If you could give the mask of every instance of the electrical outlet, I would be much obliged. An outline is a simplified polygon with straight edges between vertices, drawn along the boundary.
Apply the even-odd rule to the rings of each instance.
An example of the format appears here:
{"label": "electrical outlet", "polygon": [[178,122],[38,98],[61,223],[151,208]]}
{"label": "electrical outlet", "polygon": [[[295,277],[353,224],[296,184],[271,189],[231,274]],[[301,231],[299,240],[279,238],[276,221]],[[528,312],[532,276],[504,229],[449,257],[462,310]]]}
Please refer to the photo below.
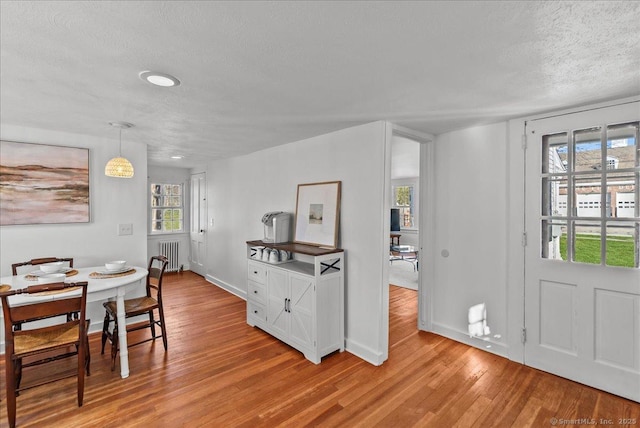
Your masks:
{"label": "electrical outlet", "polygon": [[119,224],[118,227],[118,234],[119,236],[126,235],[132,235],[132,233],[133,225],[129,223],[130,224]]}

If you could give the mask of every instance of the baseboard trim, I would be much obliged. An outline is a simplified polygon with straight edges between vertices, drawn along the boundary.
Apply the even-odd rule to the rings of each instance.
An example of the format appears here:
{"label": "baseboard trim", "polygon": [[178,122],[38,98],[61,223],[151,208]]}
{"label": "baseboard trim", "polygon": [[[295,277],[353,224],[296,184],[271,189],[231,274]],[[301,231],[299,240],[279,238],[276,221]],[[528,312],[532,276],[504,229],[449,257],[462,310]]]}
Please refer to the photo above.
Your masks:
{"label": "baseboard trim", "polygon": [[[465,344],[475,348],[501,356],[508,359],[508,345],[497,342],[491,337],[484,338],[474,337],[470,337],[468,333],[456,329],[436,322],[432,322],[432,332],[448,338]],[[503,333],[502,337],[507,337]]]}
{"label": "baseboard trim", "polygon": [[368,362],[373,365],[378,366],[382,365],[385,360],[382,353],[374,350],[366,346],[349,339],[345,339],[345,350],[350,353]]}
{"label": "baseboard trim", "polygon": [[247,297],[246,291],[243,290],[211,275],[207,274],[205,277],[205,280],[216,286],[246,301]]}

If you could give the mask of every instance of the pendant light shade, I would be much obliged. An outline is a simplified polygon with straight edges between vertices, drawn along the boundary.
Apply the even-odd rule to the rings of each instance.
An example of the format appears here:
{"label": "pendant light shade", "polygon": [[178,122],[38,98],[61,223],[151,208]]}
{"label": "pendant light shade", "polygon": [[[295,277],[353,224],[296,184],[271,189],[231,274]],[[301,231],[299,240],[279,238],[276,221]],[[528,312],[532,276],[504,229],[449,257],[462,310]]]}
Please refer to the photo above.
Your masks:
{"label": "pendant light shade", "polygon": [[128,159],[121,157],[115,157],[108,161],[105,167],[105,175],[107,176],[121,178],[130,178],[134,176],[134,170],[132,165]]}
{"label": "pendant light shade", "polygon": [[119,178],[132,178],[134,175],[134,169],[130,161],[123,157],[122,158],[121,149],[122,141],[121,134],[123,128],[129,128],[134,125],[126,122],[110,122],[110,125],[119,128],[119,156],[109,160],[105,167],[105,175],[107,176]]}

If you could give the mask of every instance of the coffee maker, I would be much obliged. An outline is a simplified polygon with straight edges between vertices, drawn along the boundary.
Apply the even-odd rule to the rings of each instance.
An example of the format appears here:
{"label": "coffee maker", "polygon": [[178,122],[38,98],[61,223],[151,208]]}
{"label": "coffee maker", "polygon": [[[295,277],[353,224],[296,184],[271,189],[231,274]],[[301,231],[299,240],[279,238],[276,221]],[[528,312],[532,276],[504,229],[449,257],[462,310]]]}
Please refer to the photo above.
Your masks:
{"label": "coffee maker", "polygon": [[273,212],[269,212],[263,215],[262,222],[264,225],[264,237],[263,242],[270,243],[284,243],[289,242],[290,218],[290,214],[279,211],[275,211]]}

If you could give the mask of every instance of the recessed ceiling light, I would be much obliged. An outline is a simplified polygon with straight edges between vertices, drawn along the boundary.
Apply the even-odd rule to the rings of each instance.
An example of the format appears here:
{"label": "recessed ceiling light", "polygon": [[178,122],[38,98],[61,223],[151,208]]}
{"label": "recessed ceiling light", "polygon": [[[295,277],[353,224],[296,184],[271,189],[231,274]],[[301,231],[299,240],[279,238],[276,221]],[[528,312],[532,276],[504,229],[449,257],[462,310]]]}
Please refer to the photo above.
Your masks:
{"label": "recessed ceiling light", "polygon": [[167,87],[180,86],[180,81],[175,77],[165,73],[150,71],[144,71],[139,73],[139,77],[143,80],[147,82],[158,86]]}
{"label": "recessed ceiling light", "polygon": [[175,155],[170,157],[172,158],[170,159],[182,159],[185,157],[180,155]]}

